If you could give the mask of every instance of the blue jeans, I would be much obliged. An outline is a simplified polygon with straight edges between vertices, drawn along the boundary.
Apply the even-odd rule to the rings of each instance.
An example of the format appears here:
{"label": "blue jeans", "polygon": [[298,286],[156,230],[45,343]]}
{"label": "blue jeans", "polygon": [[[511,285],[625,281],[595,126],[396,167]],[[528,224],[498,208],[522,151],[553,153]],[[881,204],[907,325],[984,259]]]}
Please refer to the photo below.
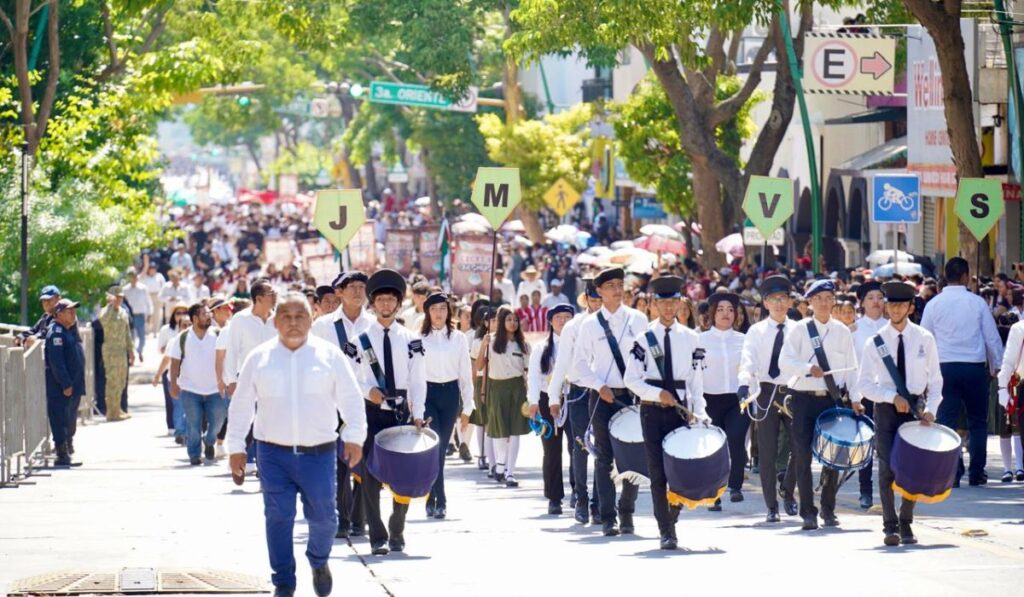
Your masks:
{"label": "blue jeans", "polygon": [[214,445],[217,433],[227,414],[226,402],[219,393],[203,395],[181,390],[179,399],[184,409],[186,421],[186,445],[189,458],[199,457],[201,452],[200,440],[202,432],[202,423],[205,415],[208,422],[204,440],[207,445]]}
{"label": "blue jeans", "polygon": [[145,346],[146,332],[146,315],[132,314],[133,322],[133,331],[137,338],[138,342],[137,350],[141,354]]}
{"label": "blue jeans", "polygon": [[295,454],[287,449],[257,442],[257,459],[260,464],[260,483],[264,504],[265,528],[270,564],[273,571],[272,581],[275,586],[296,587],[293,531],[296,512],[296,493],[301,496],[304,514],[308,527],[306,556],[312,568],[320,568],[327,564],[338,523],[335,507],[337,452],[333,450],[317,455]]}
{"label": "blue jeans", "polygon": [[168,429],[174,429],[174,437],[184,437],[186,434],[185,415],[183,405],[181,399],[174,399],[170,396],[169,383],[169,372],[165,371],[162,376],[162,384],[164,393],[165,401],[166,416]]}
{"label": "blue jeans", "polygon": [[984,476],[987,453],[987,426],[989,387],[988,374],[985,363],[966,363],[951,362],[939,364],[943,380],[943,399],[938,409],[937,422],[953,429],[957,429],[961,407],[966,409],[969,438],[968,444],[970,459],[969,478],[973,480]]}
{"label": "blue jeans", "polygon": [[461,398],[458,381],[452,381],[445,383],[436,383],[428,382],[425,409],[425,416],[431,419],[430,428],[438,434],[439,440],[439,457],[441,462],[438,476],[434,483],[427,502],[441,508],[446,508],[446,497],[444,483],[444,468],[447,445],[451,437],[455,424],[460,412]]}

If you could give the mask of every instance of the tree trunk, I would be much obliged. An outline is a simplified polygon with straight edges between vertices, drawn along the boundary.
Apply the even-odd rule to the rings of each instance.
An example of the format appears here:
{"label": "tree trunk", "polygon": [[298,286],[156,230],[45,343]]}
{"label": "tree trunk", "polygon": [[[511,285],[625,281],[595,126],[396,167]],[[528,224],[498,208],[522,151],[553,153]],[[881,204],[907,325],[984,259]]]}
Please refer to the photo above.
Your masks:
{"label": "tree trunk", "polygon": [[374,165],[374,159],[372,152],[364,166],[365,174],[365,190],[367,195],[371,197],[380,197],[380,189],[376,177],[376,173]]}
{"label": "tree trunk", "polygon": [[[351,151],[347,146],[342,146],[342,154],[345,161],[345,167],[348,172],[349,178],[352,184],[353,188],[363,188],[363,182],[358,168],[352,164]],[[339,94],[339,102],[341,106],[343,122],[346,128],[352,121],[355,115],[353,99],[346,95]]]}
{"label": "tree trunk", "polygon": [[522,202],[516,209],[516,213],[523,224],[525,229],[525,234],[533,243],[543,243],[547,240],[544,235],[545,231],[537,216],[537,212],[529,210]]}
{"label": "tree trunk", "polygon": [[710,269],[717,269],[726,264],[726,257],[715,249],[715,243],[726,236],[726,228],[722,214],[721,189],[718,179],[714,171],[708,163],[700,158],[692,161],[692,176],[694,196],[699,199],[696,203],[697,213],[697,220],[702,226],[701,244],[703,251],[701,262],[704,266]]}

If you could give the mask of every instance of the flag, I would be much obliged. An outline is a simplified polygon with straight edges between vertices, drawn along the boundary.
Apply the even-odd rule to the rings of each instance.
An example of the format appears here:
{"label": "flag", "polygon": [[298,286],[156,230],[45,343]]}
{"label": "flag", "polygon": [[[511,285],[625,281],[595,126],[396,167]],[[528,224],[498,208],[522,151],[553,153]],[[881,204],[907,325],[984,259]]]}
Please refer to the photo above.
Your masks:
{"label": "flag", "polygon": [[446,217],[442,222],[438,237],[440,259],[440,265],[439,278],[441,285],[446,291],[450,291],[450,270],[451,266],[450,253],[450,227]]}

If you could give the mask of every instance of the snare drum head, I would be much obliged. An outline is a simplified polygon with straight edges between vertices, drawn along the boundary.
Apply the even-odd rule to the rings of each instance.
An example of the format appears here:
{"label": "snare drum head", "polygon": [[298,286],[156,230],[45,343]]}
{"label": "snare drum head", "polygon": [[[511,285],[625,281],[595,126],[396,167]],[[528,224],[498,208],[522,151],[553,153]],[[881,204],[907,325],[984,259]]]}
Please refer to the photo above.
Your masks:
{"label": "snare drum head", "polygon": [[818,419],[817,426],[821,433],[845,445],[858,444],[869,441],[874,437],[874,430],[865,417],[854,417],[852,411],[835,409],[824,413]]}
{"label": "snare drum head", "polygon": [[375,437],[375,444],[393,453],[410,454],[426,452],[438,444],[438,436],[434,431],[426,427],[420,430],[411,425],[393,427],[380,431]]}
{"label": "snare drum head", "polygon": [[611,417],[609,424],[609,433],[618,440],[628,443],[644,443],[643,435],[639,409],[637,406],[628,406],[620,410]]}
{"label": "snare drum head", "polygon": [[945,426],[936,423],[926,426],[917,421],[912,421],[901,425],[898,430],[900,437],[909,444],[921,449],[933,452],[949,452],[959,449],[961,445],[961,438],[956,432]]}
{"label": "snare drum head", "polygon": [[669,433],[663,441],[663,448],[666,454],[681,460],[695,460],[705,458],[718,452],[726,443],[726,434],[720,428],[713,426],[706,427],[700,426],[693,427],[681,427]]}

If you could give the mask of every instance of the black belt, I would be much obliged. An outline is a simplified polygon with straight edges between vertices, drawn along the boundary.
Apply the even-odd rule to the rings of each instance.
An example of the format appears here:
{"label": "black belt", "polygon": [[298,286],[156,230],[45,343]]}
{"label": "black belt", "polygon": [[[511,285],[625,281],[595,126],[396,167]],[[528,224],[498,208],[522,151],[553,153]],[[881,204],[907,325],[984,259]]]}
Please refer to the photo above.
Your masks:
{"label": "black belt", "polygon": [[[617,397],[626,396],[630,396],[633,394],[626,388],[609,388],[613,395]],[[599,392],[594,392],[597,393]]]}
{"label": "black belt", "polygon": [[[686,384],[685,380],[674,380],[668,384],[664,380],[656,379],[646,379],[645,383],[652,386],[667,390],[686,390]],[[667,385],[672,387],[666,387]]]}
{"label": "black belt", "polygon": [[[430,386],[439,387],[449,386],[454,384],[458,384],[458,379],[445,382],[427,382],[428,389]],[[400,391],[404,394],[406,391]]]}
{"label": "black belt", "polygon": [[829,394],[827,390],[814,390],[804,391],[800,390],[790,389],[791,393],[795,395],[804,395],[809,397],[818,398],[829,397]]}
{"label": "black belt", "polygon": [[289,446],[281,445],[270,442],[259,440],[263,444],[272,447],[290,451],[294,454],[301,455],[321,455],[333,451],[336,446],[336,441],[329,442],[313,446]]}

